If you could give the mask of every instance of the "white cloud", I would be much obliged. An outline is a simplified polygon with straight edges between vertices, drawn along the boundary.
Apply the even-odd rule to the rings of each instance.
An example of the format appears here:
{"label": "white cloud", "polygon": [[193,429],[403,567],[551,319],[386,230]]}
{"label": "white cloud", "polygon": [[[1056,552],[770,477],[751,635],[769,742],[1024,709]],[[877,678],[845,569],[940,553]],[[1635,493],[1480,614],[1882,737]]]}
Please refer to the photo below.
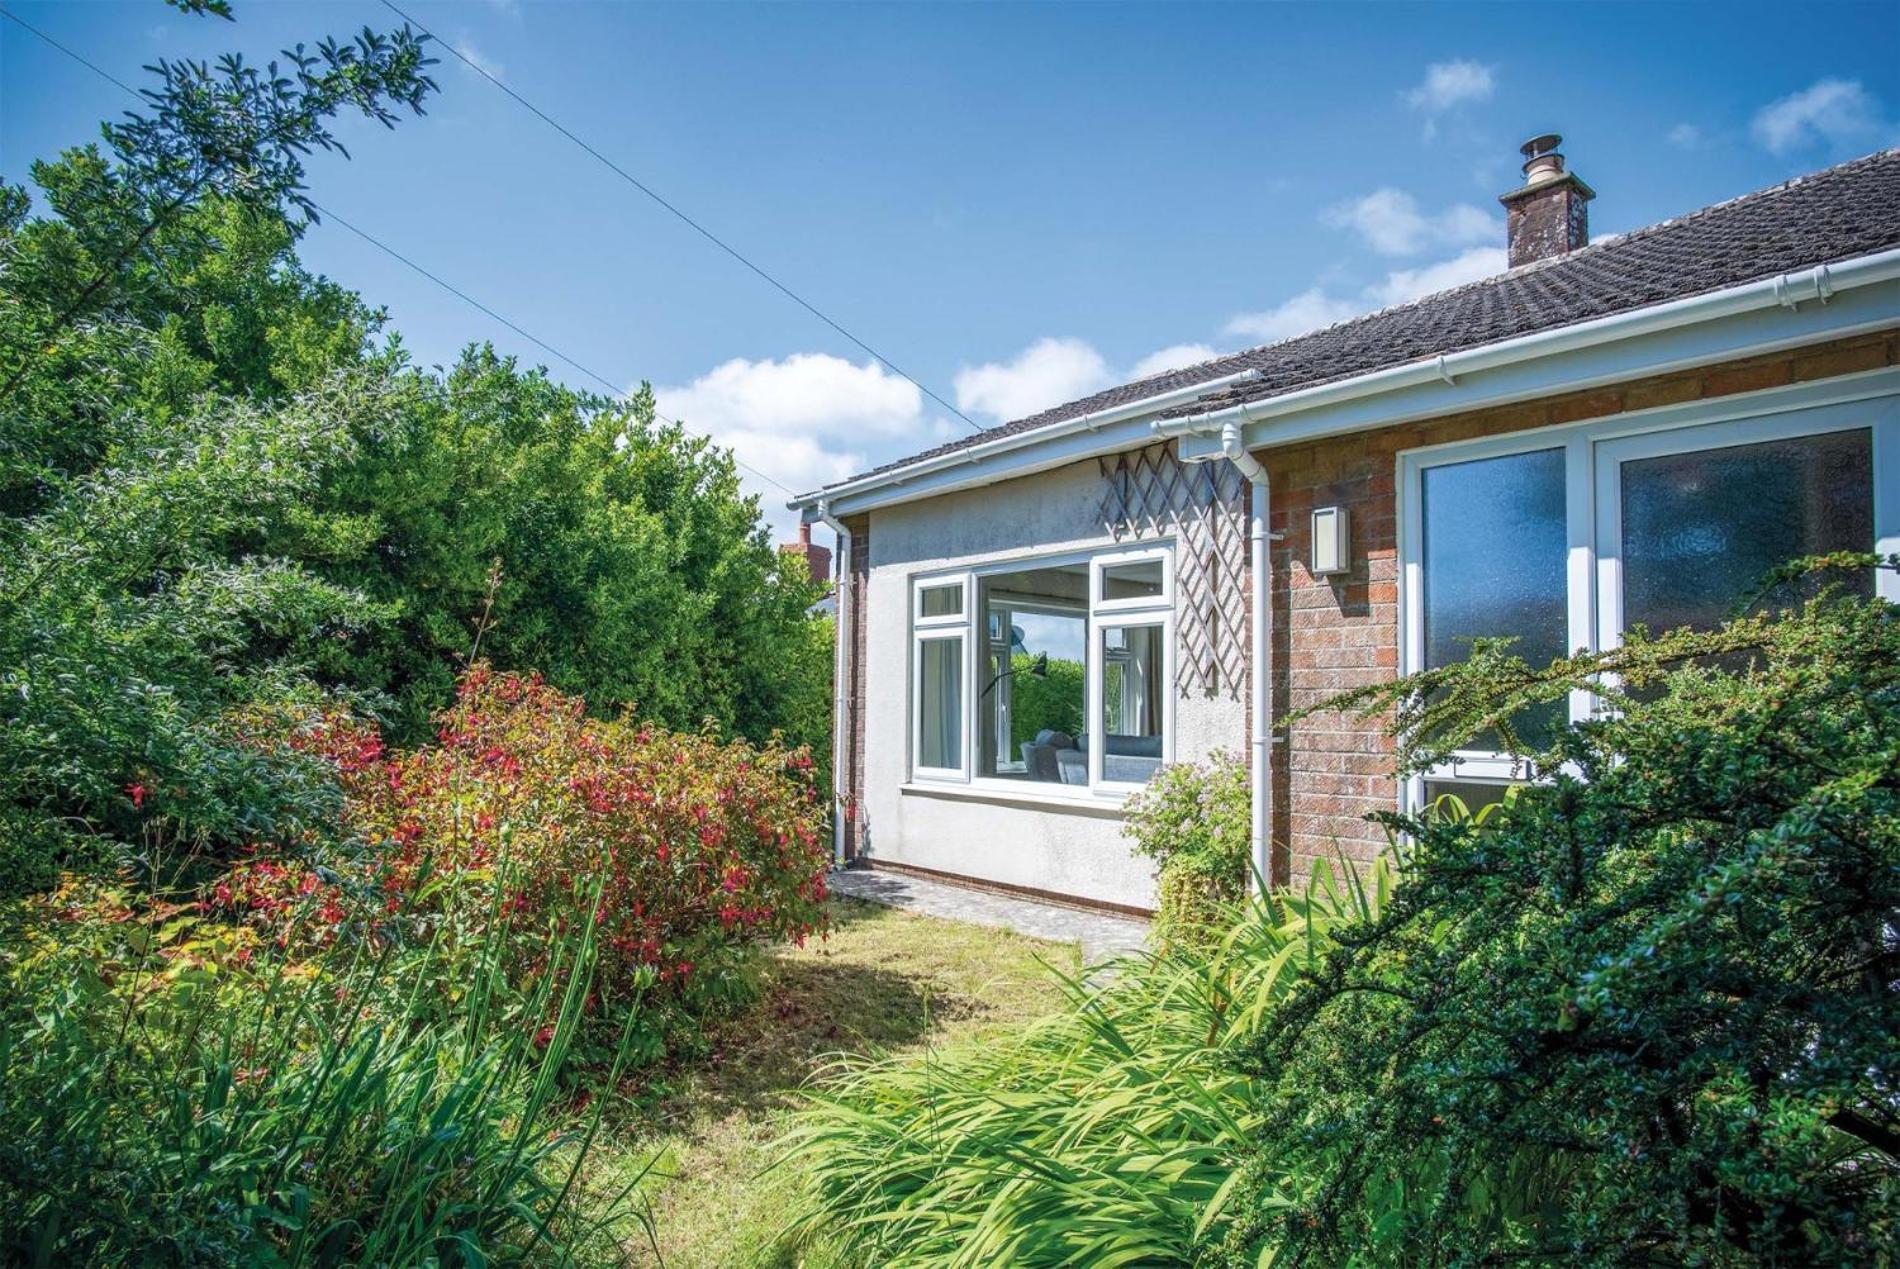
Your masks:
{"label": "white cloud", "polygon": [[453,49],[462,57],[482,72],[498,80],[505,78],[505,69],[502,64],[488,57],[470,40],[465,37],[454,40]]}
{"label": "white cloud", "polygon": [[1414,269],[1391,271],[1383,282],[1367,288],[1365,295],[1382,307],[1401,303],[1504,272],[1508,267],[1508,255],[1503,247],[1472,247],[1451,259]]}
{"label": "white cloud", "polygon": [[[659,387],[655,389],[659,412],[733,450],[742,462],[800,493],[857,473],[873,463],[868,448],[877,447],[879,460],[944,439],[945,423],[925,417],[922,395],[916,386],[870,361],[860,365],[825,353],[797,353],[781,359],[732,359],[685,385]],[[797,518],[784,507],[785,491],[741,470],[748,491],[760,494],[765,517],[779,535],[789,533]]]}
{"label": "white cloud", "polygon": [[1677,124],[1667,133],[1665,138],[1668,143],[1681,149],[1694,149],[1699,147],[1704,141],[1702,130],[1696,125],[1687,122]]}
{"label": "white cloud", "polygon": [[1289,299],[1272,309],[1237,315],[1226,324],[1226,333],[1265,342],[1274,342],[1325,327],[1347,319],[1365,311],[1365,306],[1348,299],[1329,295],[1321,287],[1314,287]]}
{"label": "white cloud", "polygon": [[829,436],[904,435],[913,431],[922,414],[922,395],[915,385],[871,361],[860,365],[826,353],[797,353],[780,360],[733,358],[683,388],[661,389],[663,409],[669,401],[678,413],[697,419],[709,426],[766,424]]}
{"label": "white cloud", "polygon": [[1776,155],[1822,143],[1837,150],[1867,142],[1882,130],[1880,103],[1856,80],[1824,78],[1807,88],[1765,106],[1754,117],[1751,129],[1756,141]]}
{"label": "white cloud", "polygon": [[1405,99],[1413,108],[1431,115],[1439,114],[1463,104],[1487,101],[1494,92],[1493,69],[1474,60],[1456,59],[1451,61],[1429,64],[1424,80],[1405,94]]}
{"label": "white cloud", "polygon": [[1110,386],[1116,380],[1104,358],[1089,343],[1076,338],[1045,338],[1037,341],[1011,361],[963,367],[953,379],[958,407],[965,411],[977,411],[1007,422]]}
{"label": "white cloud", "polygon": [[1173,345],[1156,351],[1141,359],[1130,369],[1128,377],[1132,380],[1142,379],[1168,371],[1181,369],[1214,359],[1222,354],[1218,350],[1207,345],[1190,343]]}
{"label": "white cloud", "polygon": [[1349,228],[1359,233],[1373,250],[1386,255],[1412,255],[1433,245],[1459,246],[1497,236],[1501,232],[1495,219],[1479,208],[1467,203],[1456,204],[1433,216],[1421,212],[1413,195],[1399,189],[1386,187],[1329,209],[1323,216],[1324,223],[1340,228]]}

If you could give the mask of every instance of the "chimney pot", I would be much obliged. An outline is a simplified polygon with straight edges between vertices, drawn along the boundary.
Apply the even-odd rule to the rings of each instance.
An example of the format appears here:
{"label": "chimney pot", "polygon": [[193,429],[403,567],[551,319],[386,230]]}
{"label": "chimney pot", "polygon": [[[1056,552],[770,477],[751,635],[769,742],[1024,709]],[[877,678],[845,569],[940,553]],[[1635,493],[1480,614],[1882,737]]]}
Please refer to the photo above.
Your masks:
{"label": "chimney pot", "polygon": [[1563,138],[1555,132],[1534,137],[1522,144],[1524,185],[1499,198],[1506,208],[1510,267],[1559,256],[1588,244],[1587,204],[1595,195],[1591,188],[1566,169],[1564,157],[1558,150]]}

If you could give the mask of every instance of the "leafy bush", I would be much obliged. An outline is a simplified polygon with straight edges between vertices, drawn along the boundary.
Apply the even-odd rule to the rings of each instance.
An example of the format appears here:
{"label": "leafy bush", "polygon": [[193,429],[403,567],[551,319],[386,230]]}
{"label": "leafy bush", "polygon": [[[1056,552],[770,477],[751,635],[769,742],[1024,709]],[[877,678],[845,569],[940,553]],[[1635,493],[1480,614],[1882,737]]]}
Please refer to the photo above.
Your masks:
{"label": "leafy bush", "polygon": [[1123,831],[1132,841],[1134,854],[1155,860],[1158,872],[1158,903],[1154,932],[1163,939],[1195,941],[1217,938],[1230,908],[1244,896],[1251,863],[1251,790],[1245,761],[1235,754],[1216,753],[1205,763],[1174,764],[1163,768],[1144,788],[1128,800]]}
{"label": "leafy bush", "polygon": [[[1892,1065],[1900,1026],[1900,943],[1900,612],[1887,603],[1832,594],[1772,613],[1737,616],[1712,632],[1630,633],[1623,648],[1531,669],[1500,644],[1480,645],[1469,662],[1354,695],[1348,703],[1396,711],[1412,770],[1525,707],[1594,687],[1611,707],[1533,756],[1546,776],[1481,828],[1422,817],[1389,817],[1409,843],[1408,880],[1378,919],[1347,933],[1313,978],[1273,1011],[1244,1050],[1272,1108],[1257,1138],[1252,1228],[1232,1243],[1237,1264],[1274,1245],[1303,1260],[1745,1263],[1879,1263],[1900,1241],[1900,1120]],[[1872,558],[1829,560],[1865,578]]]}
{"label": "leafy bush", "polygon": [[1227,935],[1210,946],[1180,945],[1115,962],[1097,975],[1101,985],[1070,981],[1066,1009],[1012,1037],[914,1059],[843,1063],[818,1087],[812,1108],[799,1114],[786,1141],[786,1163],[810,1177],[815,1193],[805,1220],[848,1239],[864,1263],[883,1265],[1095,1265],[1186,1263],[1219,1241],[1229,1225],[1235,1163],[1247,1155],[1267,1112],[1269,1088],[1231,1062],[1230,1048],[1251,1037],[1341,925],[1373,919],[1389,904],[1394,874],[1381,862],[1363,887],[1350,872],[1337,881],[1322,868],[1304,896],[1259,897],[1223,912]]}
{"label": "leafy bush", "polygon": [[529,997],[550,974],[544,946],[580,920],[576,883],[594,881],[601,889],[586,1010],[613,1036],[623,1012],[640,999],[650,1015],[636,1032],[640,1058],[658,1056],[662,1004],[692,1014],[746,996],[748,953],[765,942],[803,939],[821,925],[829,855],[819,833],[821,812],[809,754],[587,718],[582,703],[531,677],[496,673],[480,664],[462,678],[455,707],[440,717],[438,745],[388,753],[373,727],[328,716],[303,725],[294,743],[333,762],[346,798],[343,825],[368,846],[353,863],[319,864],[269,856],[242,863],[212,888],[215,906],[244,915],[277,937],[321,946],[352,937],[398,937],[431,944],[442,993],[428,998],[459,1009],[472,954],[501,940],[503,977],[515,993]]}
{"label": "leafy bush", "polygon": [[[427,980],[426,953],[396,945],[336,947],[314,962],[273,961],[253,933],[107,884],[74,883],[8,911],[0,954],[0,1119],[0,1259],[10,1263],[476,1264],[560,1258],[564,1245],[629,1216],[619,1201],[602,1202],[588,1221],[575,1214],[574,1179],[594,1140],[599,1115],[575,1117],[554,1078],[573,1041],[586,976],[558,999],[542,993],[557,1022],[543,1035],[489,1036],[449,1018],[415,1026],[377,1006]],[[588,964],[595,933],[585,920],[549,954],[568,963]],[[471,977],[465,1008],[480,1013],[486,978]]]}

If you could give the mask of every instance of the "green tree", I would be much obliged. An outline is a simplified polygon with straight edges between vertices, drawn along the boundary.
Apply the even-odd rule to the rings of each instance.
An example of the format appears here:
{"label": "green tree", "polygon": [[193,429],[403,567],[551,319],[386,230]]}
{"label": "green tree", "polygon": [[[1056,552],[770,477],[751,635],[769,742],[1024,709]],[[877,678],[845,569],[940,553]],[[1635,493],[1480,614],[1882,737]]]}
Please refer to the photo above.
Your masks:
{"label": "green tree", "polygon": [[[137,759],[162,731],[170,747],[270,681],[358,693],[407,742],[425,734],[429,711],[443,706],[500,563],[488,652],[500,664],[537,669],[605,714],[629,709],[676,727],[715,726],[762,741],[775,729],[823,754],[828,749],[830,645],[807,611],[820,592],[776,554],[726,452],[655,419],[650,391],[616,405],[474,346],[447,373],[416,367],[378,308],[301,266],[295,250],[314,213],[302,190],[301,152],[335,145],[324,120],[349,107],[387,123],[432,91],[420,42],[405,31],[291,55],[288,75],[238,62],[161,64],[149,113],[31,170],[51,214],[37,217],[23,188],[0,186],[0,507],[0,669],[17,688],[83,645],[91,650],[66,671],[97,682],[115,648],[134,664],[150,650],[124,629],[87,628],[86,617],[181,594],[176,577],[256,567],[303,580],[333,608],[291,619],[222,603],[216,632],[180,613],[130,622],[148,638],[188,643],[146,663],[147,685],[193,707],[119,726],[98,699],[83,708],[122,745],[90,744],[85,777],[51,763],[68,723],[24,720],[49,699],[43,691],[10,693],[0,712],[34,759],[15,773],[16,819],[129,832],[122,789],[158,769]],[[163,558],[152,558],[142,526],[108,514],[153,496],[157,485],[185,528]],[[237,442],[288,414],[279,451]],[[214,474],[193,446],[216,448],[228,417],[235,441]],[[59,535],[84,532],[86,560],[34,570],[76,546]],[[181,507],[196,495],[230,500],[225,506]],[[250,459],[276,465],[252,478],[241,467]],[[34,846],[40,876],[57,856]],[[167,781],[191,786],[182,766]]]}
{"label": "green tree", "polygon": [[[412,740],[447,696],[475,619],[485,611],[490,568],[501,573],[484,652],[498,664],[534,668],[605,713],[625,708],[670,726],[693,729],[709,718],[722,729],[760,739],[787,722],[793,700],[811,692],[808,676],[830,668],[811,663],[808,609],[820,591],[782,561],[761,525],[756,501],[742,494],[731,454],[655,418],[650,390],[619,404],[565,387],[484,347],[471,347],[443,378],[407,369],[396,378],[395,408],[309,503],[284,522],[274,547],[374,599],[390,620],[362,641],[319,644],[313,651],[326,677],[390,694],[397,732]],[[807,709],[794,742],[824,744]]]}
{"label": "green tree", "polygon": [[[88,146],[32,170],[54,214],[35,219],[23,189],[0,188],[0,886],[2,892],[45,884],[52,870],[125,843],[147,858],[161,841],[195,852],[320,824],[330,797],[307,765],[287,753],[262,752],[236,734],[242,708],[310,694],[297,652],[316,639],[349,638],[372,613],[357,596],[287,559],[261,553],[265,538],[384,409],[385,382],[356,365],[372,319],[351,297],[284,266],[303,200],[301,154],[336,146],[329,120],[346,108],[390,124],[433,92],[419,40],[406,31],[285,54],[288,68],[160,62],[145,112],[104,128],[106,151]],[[263,307],[292,297],[292,313]]]}

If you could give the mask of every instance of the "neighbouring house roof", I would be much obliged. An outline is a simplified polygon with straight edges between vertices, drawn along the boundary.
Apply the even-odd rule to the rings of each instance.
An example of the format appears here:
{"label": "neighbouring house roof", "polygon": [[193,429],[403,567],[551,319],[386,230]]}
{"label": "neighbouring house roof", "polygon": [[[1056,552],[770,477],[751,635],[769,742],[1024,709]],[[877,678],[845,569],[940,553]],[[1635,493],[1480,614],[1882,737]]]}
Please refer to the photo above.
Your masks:
{"label": "neighbouring house roof", "polygon": [[1837,166],[1485,279],[1289,339],[1132,382],[958,439],[825,487],[829,489],[977,446],[1251,370],[1258,377],[1226,386],[1167,412],[1178,416],[1254,401],[1419,361],[1900,246],[1900,147]]}

